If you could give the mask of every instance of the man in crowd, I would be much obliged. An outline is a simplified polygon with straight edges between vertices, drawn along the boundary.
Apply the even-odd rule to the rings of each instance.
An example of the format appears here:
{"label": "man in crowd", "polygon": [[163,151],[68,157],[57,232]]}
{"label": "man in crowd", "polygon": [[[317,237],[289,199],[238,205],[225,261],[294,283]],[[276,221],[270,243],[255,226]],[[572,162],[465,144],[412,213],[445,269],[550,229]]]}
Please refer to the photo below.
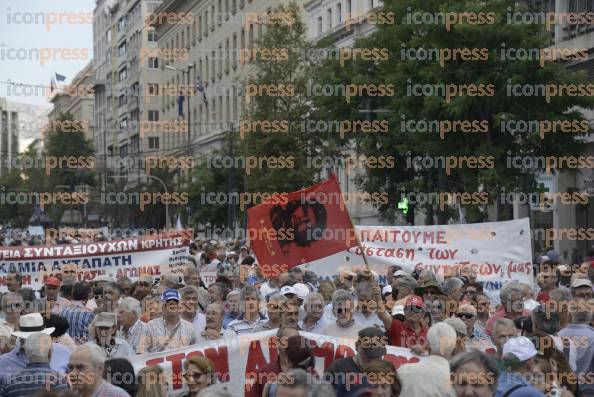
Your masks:
{"label": "man in crowd", "polygon": [[212,303],[207,306],[206,311],[206,324],[204,330],[201,332],[197,342],[208,340],[213,340],[222,338],[224,334],[223,331],[222,325],[224,313],[223,306],[218,303]]}
{"label": "man in crowd", "polygon": [[549,293],[556,288],[557,278],[556,269],[555,271],[554,267],[549,265],[545,267],[543,272],[539,273],[537,276],[538,284],[540,288],[540,291],[537,296],[536,300],[541,303],[546,302],[550,299]]}
{"label": "man in crowd", "polygon": [[322,295],[313,291],[305,298],[304,305],[306,316],[298,325],[301,330],[313,333],[322,333],[322,330],[329,324],[324,316],[324,299]]}
{"label": "man in crowd", "polygon": [[62,309],[59,315],[67,320],[70,325],[68,332],[77,344],[81,344],[87,342],[89,339],[89,327],[95,315],[93,311],[86,306],[88,300],[91,294],[91,288],[88,283],[78,282],[73,287],[73,300],[70,305]]}
{"label": "man in crowd", "polygon": [[399,270],[394,273],[392,280],[392,295],[394,298],[394,302],[391,316],[402,315],[405,304],[408,298],[414,294],[414,290],[418,287],[418,282],[412,277],[407,274],[402,270]]}
{"label": "man in crowd", "polygon": [[197,333],[204,331],[206,319],[204,314],[198,310],[199,294],[195,286],[187,286],[181,289],[181,317],[193,325]]}
{"label": "man in crowd", "polygon": [[184,276],[183,281],[186,286],[192,286],[196,288],[198,293],[198,307],[200,312],[204,312],[208,303],[208,292],[200,276],[200,273],[197,267],[193,264],[188,263],[184,271]]}
{"label": "man in crowd", "polygon": [[354,319],[355,299],[350,293],[344,290],[336,290],[332,297],[332,306],[333,314],[335,318],[335,322],[329,324],[320,332],[325,335],[345,338],[356,339],[360,330],[366,327],[360,324],[357,324]]}
{"label": "man in crowd", "polygon": [[[0,379],[26,367],[28,361],[24,347],[24,343],[33,333],[41,332],[47,335],[51,335],[54,330],[53,326],[49,328],[45,326],[43,316],[39,313],[32,313],[30,314],[22,315],[19,320],[19,331],[15,331],[11,334],[17,338],[17,346],[9,352],[0,356]],[[70,356],[70,351],[62,345],[57,343],[52,343],[49,366],[52,370],[62,373],[66,372],[68,360]]]}
{"label": "man in crowd", "polygon": [[[559,332],[559,336],[568,338],[574,342],[577,350],[576,365],[576,374],[583,377],[589,374],[594,374],[594,328],[590,325],[594,310],[594,302],[592,286],[592,282],[588,279],[575,279],[571,285],[571,289],[573,297],[573,308],[570,312],[570,323],[563,329]],[[594,382],[581,382],[578,386],[581,395],[594,395]]]}
{"label": "man in crowd", "polygon": [[62,282],[56,277],[49,277],[44,280],[44,288],[45,296],[41,300],[40,308],[43,313],[59,313],[63,307],[67,306],[70,302],[66,299],[60,296],[59,295],[60,287]]}
{"label": "man in crowd", "polygon": [[404,310],[405,320],[394,319],[380,307],[378,314],[384,323],[385,328],[392,345],[397,346],[412,348],[417,345],[422,346],[426,345],[427,328],[424,321],[424,316],[426,308],[422,298],[416,295],[411,295],[405,303]]}
{"label": "man in crowd", "polygon": [[216,282],[209,285],[208,290],[208,303],[219,303],[223,304],[226,297],[228,293],[228,289],[226,285],[220,282]]}
{"label": "man in crowd", "polygon": [[498,368],[499,372],[502,372],[504,369],[502,357],[503,347],[508,340],[517,336],[518,336],[518,332],[513,321],[507,318],[500,318],[493,323],[493,330],[491,336],[492,342],[496,349],[496,356]]}
{"label": "man in crowd", "polygon": [[197,339],[197,334],[192,324],[181,318],[180,311],[180,303],[181,297],[179,291],[172,289],[166,289],[162,294],[162,315],[148,322],[146,329],[141,340],[140,351],[153,352],[160,352],[166,350],[187,346],[194,344]]}
{"label": "man in crowd", "polygon": [[144,274],[140,276],[138,280],[132,286],[132,297],[136,298],[138,301],[142,302],[142,300],[150,294],[153,284],[153,280],[151,275]]}
{"label": "man in crowd", "polygon": [[377,314],[378,307],[377,300],[382,298],[381,297],[375,296],[372,289],[372,285],[367,281],[359,282],[356,287],[357,301],[358,299],[357,308],[353,317],[355,322],[367,327],[368,326],[373,326],[384,330],[384,324]]}
{"label": "man in crowd", "polygon": [[268,299],[267,306],[267,314],[268,320],[265,322],[260,324],[255,328],[255,332],[258,332],[275,329],[281,326],[283,310],[286,306],[287,298],[279,293],[276,293],[271,295]]}
{"label": "man in crowd", "polygon": [[524,308],[524,300],[525,294],[523,285],[516,281],[512,281],[503,285],[500,292],[501,305],[486,323],[486,334],[491,335],[494,323],[497,319],[506,318],[513,320],[522,315]]}
{"label": "man in crowd", "polygon": [[413,365],[404,365],[399,368],[397,372],[402,384],[401,396],[412,397],[438,396],[441,397],[456,397],[451,385],[450,376],[449,361],[455,349],[457,340],[455,330],[447,324],[441,322],[432,326],[427,333],[427,337],[430,355],[420,362]]}
{"label": "man in crowd", "polygon": [[6,276],[6,285],[9,292],[13,292],[18,293],[22,287],[22,276],[19,272],[15,271],[10,271]]}
{"label": "man in crowd", "polygon": [[117,329],[116,324],[116,313],[110,312],[102,312],[97,314],[91,326],[93,339],[90,343],[95,344],[103,350],[107,358],[129,358],[135,354],[135,350],[123,339],[116,336]]}
{"label": "man in crowd", "polygon": [[240,335],[253,333],[255,328],[260,324],[265,322],[266,318],[260,312],[260,306],[261,298],[259,290],[252,286],[247,285],[241,290],[240,299],[241,304],[239,317],[228,324],[227,331],[230,335]]}
{"label": "man in crowd", "polygon": [[79,397],[130,397],[128,393],[122,389],[109,383],[103,379],[104,365],[106,358],[103,350],[95,344],[85,344],[77,348],[72,354],[68,365],[69,371],[68,375],[72,389]]}
{"label": "man in crowd", "polygon": [[333,384],[337,389],[348,382],[352,382],[353,379],[361,379],[364,373],[364,369],[373,362],[380,361],[386,352],[387,339],[382,331],[376,327],[369,327],[361,329],[358,333],[358,338],[355,344],[356,355],[336,360],[326,369],[324,379]]}
{"label": "man in crowd", "polygon": [[477,309],[470,304],[463,304],[459,306],[456,316],[463,321],[465,325],[468,345],[468,349],[472,348],[476,348],[483,351],[490,346],[490,339],[488,335],[482,331],[476,326],[477,318]]}
{"label": "man in crowd", "polygon": [[117,308],[119,301],[121,298],[121,292],[117,283],[112,280],[106,281],[103,285],[103,295],[104,297],[106,310],[110,312],[114,312]]}
{"label": "man in crowd", "polygon": [[223,327],[226,329],[229,324],[234,320],[238,318],[240,314],[240,296],[241,294],[239,290],[234,290],[227,293],[226,300],[224,304],[225,310],[225,314],[223,322]]}
{"label": "man in crowd", "polygon": [[59,391],[67,388],[67,383],[65,378],[57,372],[51,369],[49,364],[52,348],[52,341],[50,336],[45,333],[39,332],[34,332],[24,341],[24,350],[27,361],[26,367],[6,377],[0,385],[0,396],[5,397],[17,397],[29,395],[41,390],[48,391]]}
{"label": "man in crowd", "polygon": [[1,308],[4,319],[0,321],[0,325],[9,328],[11,332],[15,330],[18,330],[20,317],[23,313],[24,304],[22,296],[18,293],[14,292],[8,292],[2,296],[1,301]]}
{"label": "man in crowd", "polygon": [[532,379],[535,369],[534,358],[538,353],[533,343],[527,337],[519,336],[508,340],[503,347],[502,353],[502,357],[505,369],[499,376],[498,385],[496,392],[495,397],[544,397],[544,395],[530,384],[527,380]]}
{"label": "man in crowd", "polygon": [[117,320],[119,328],[119,337],[125,340],[132,348],[136,353],[140,353],[141,338],[145,331],[146,324],[139,319],[142,314],[140,302],[134,298],[130,297],[125,297],[119,302],[117,313]]}
{"label": "man in crowd", "polygon": [[65,264],[61,266],[60,270],[60,274],[62,278],[62,283],[66,285],[71,285],[75,284],[78,280],[77,279],[77,272],[78,268],[76,264]]}

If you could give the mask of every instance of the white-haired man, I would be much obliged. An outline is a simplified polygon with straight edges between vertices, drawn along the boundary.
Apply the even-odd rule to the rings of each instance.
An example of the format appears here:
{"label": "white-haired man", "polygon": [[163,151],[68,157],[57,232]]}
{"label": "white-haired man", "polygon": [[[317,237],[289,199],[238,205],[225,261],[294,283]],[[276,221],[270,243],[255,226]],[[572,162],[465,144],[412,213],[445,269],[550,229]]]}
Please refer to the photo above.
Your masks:
{"label": "white-haired man", "polygon": [[0,396],[5,397],[17,397],[29,395],[41,390],[48,391],[59,391],[67,388],[67,383],[64,376],[51,369],[49,365],[52,349],[52,340],[50,336],[41,332],[35,332],[28,337],[24,343],[25,354],[28,360],[26,367],[7,377],[0,387]]}
{"label": "white-haired man", "polygon": [[430,351],[430,355],[420,362],[413,365],[404,365],[399,368],[397,372],[402,384],[402,388],[401,395],[408,397],[423,397],[427,396],[442,397],[455,397],[455,393],[451,385],[450,376],[449,360],[455,350],[457,338],[456,331],[448,324],[441,322],[430,327],[427,333],[427,338]]}
{"label": "white-haired man", "polygon": [[328,325],[328,323],[324,316],[324,299],[322,295],[318,293],[313,292],[308,294],[304,301],[304,307],[306,316],[303,320],[299,322],[299,328],[304,331],[315,333],[321,333],[324,328]]}
{"label": "white-haired man", "polygon": [[142,345],[142,336],[145,331],[147,324],[140,320],[142,313],[140,302],[136,299],[132,297],[126,297],[121,300],[118,306],[117,313],[117,320],[119,329],[118,336],[127,342],[133,349],[137,353],[139,353]]}
{"label": "white-haired man", "polygon": [[124,358],[132,356],[136,353],[135,352],[131,345],[123,339],[116,336],[117,329],[116,324],[116,313],[110,312],[99,312],[95,318],[91,326],[92,330],[91,334],[94,339],[88,343],[96,344],[103,349],[107,358]]}
{"label": "white-haired man", "polygon": [[533,378],[535,367],[534,358],[538,353],[531,340],[523,336],[519,336],[510,339],[504,344],[502,354],[505,369],[500,375],[498,381],[498,386],[494,397],[545,397],[545,395],[531,385],[527,380]]}
{"label": "white-haired man", "polygon": [[128,393],[122,389],[106,382],[102,377],[104,370],[104,364],[106,357],[103,351],[99,346],[92,344],[85,344],[77,348],[72,354],[68,365],[69,369],[69,378],[72,389],[78,395],[82,397],[129,397]]}
{"label": "white-haired man", "polygon": [[338,290],[333,293],[332,302],[333,313],[336,319],[335,323],[330,323],[320,332],[325,335],[338,337],[349,338],[355,340],[358,338],[358,332],[365,328],[365,326],[361,324],[357,324],[354,319],[355,299],[353,295],[344,290]]}

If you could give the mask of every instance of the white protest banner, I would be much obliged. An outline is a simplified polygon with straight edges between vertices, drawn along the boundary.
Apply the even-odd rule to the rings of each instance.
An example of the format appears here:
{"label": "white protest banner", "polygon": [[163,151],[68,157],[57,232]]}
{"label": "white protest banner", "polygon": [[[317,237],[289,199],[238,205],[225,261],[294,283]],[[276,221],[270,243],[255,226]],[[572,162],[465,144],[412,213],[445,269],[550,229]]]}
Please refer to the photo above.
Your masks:
{"label": "white protest banner", "polygon": [[[277,347],[287,341],[276,341],[276,330],[220,339],[169,351],[139,355],[129,358],[136,372],[145,367],[152,365],[160,365],[164,370],[169,386],[169,395],[177,394],[184,389],[182,372],[185,359],[194,356],[205,356],[213,362],[219,380],[233,396],[249,396],[253,385],[258,381],[262,381],[262,375],[270,375],[264,371],[267,365],[277,360]],[[304,332],[299,333],[306,338],[315,358],[315,366],[318,374],[323,375],[325,370],[334,360],[354,355],[355,339],[338,338]],[[413,365],[425,358],[412,354],[409,349],[387,345],[387,354],[383,357],[394,364],[397,369],[401,365]],[[327,381],[333,380],[323,377]]]}
{"label": "white protest banner", "polygon": [[206,287],[215,282],[217,277],[218,277],[218,272],[215,270],[204,270],[206,271],[201,271],[200,274],[202,280]]}
{"label": "white protest banner", "polygon": [[[416,269],[426,269],[435,273],[440,280],[446,275],[454,275],[462,267],[469,267],[478,274],[477,281],[482,283],[485,291],[492,298],[497,300],[501,285],[510,279],[532,284],[533,280],[531,238],[530,227],[528,218],[509,221],[469,224],[422,226],[356,226],[356,231],[365,252],[371,269],[384,276],[390,265],[398,265],[409,273]],[[304,267],[312,270],[321,276],[331,276],[343,268],[357,269],[365,267],[360,247],[354,247],[348,250],[305,265]]]}
{"label": "white protest banner", "polygon": [[149,237],[79,244],[32,246],[6,247],[0,247],[0,290],[6,290],[6,273],[16,270],[23,275],[23,286],[35,289],[41,288],[45,279],[58,273],[62,265],[76,265],[78,269],[77,276],[78,281],[91,281],[97,276],[106,274],[115,278],[123,276],[130,277],[136,277],[142,274],[150,274],[158,277],[163,274],[176,273],[182,272],[188,253],[188,241],[185,234],[178,232]]}

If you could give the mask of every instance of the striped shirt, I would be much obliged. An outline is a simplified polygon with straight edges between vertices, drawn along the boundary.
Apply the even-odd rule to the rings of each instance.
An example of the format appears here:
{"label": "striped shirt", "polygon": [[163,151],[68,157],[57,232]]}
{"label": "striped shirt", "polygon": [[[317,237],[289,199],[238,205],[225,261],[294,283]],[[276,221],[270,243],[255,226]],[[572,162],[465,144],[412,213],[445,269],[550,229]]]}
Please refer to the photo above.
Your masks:
{"label": "striped shirt", "polygon": [[[171,327],[167,327],[166,323],[162,316],[149,321],[143,334],[143,341],[146,347],[144,351],[150,353],[179,348],[194,344],[198,338],[198,336],[191,322],[179,318],[179,326]],[[140,350],[143,349],[141,344]],[[175,330],[173,334],[171,332]]]}
{"label": "striped shirt", "polygon": [[60,375],[51,369],[48,363],[29,363],[25,368],[5,378],[0,391],[0,396],[5,397],[16,397],[27,396],[41,390],[50,391],[59,391],[67,388],[67,383],[65,377]]}
{"label": "striped shirt", "polygon": [[237,318],[239,319],[234,320],[228,325],[226,333],[231,335],[233,334],[238,335],[247,334],[255,332],[255,327],[266,322],[267,318],[260,314],[258,319],[254,323],[250,323],[244,319],[244,315],[243,314]]}
{"label": "striped shirt", "polygon": [[141,342],[142,336],[145,331],[147,324],[138,319],[128,330],[128,331],[124,333],[123,330],[120,329],[117,336],[128,342],[128,343],[136,353],[140,353]]}
{"label": "striped shirt", "polygon": [[59,316],[66,318],[69,323],[68,334],[74,339],[77,344],[81,344],[86,343],[89,339],[89,324],[93,321],[95,314],[94,312],[88,309],[79,301],[73,301],[71,305],[62,309]]}

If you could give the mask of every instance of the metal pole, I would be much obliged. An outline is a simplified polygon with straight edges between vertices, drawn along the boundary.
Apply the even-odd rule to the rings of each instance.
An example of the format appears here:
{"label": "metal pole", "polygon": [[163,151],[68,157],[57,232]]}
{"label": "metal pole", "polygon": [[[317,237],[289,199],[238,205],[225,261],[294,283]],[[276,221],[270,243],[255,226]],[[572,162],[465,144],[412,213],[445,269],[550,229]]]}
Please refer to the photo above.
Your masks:
{"label": "metal pole", "polygon": [[190,64],[188,65],[187,76],[187,80],[188,84],[187,91],[188,89],[187,95],[188,99],[187,104],[187,111],[188,113],[187,118],[188,122],[187,145],[187,152],[189,156],[191,153],[191,109],[190,102],[191,98],[190,91],[190,83],[191,85],[190,76],[190,71],[194,65]]}

